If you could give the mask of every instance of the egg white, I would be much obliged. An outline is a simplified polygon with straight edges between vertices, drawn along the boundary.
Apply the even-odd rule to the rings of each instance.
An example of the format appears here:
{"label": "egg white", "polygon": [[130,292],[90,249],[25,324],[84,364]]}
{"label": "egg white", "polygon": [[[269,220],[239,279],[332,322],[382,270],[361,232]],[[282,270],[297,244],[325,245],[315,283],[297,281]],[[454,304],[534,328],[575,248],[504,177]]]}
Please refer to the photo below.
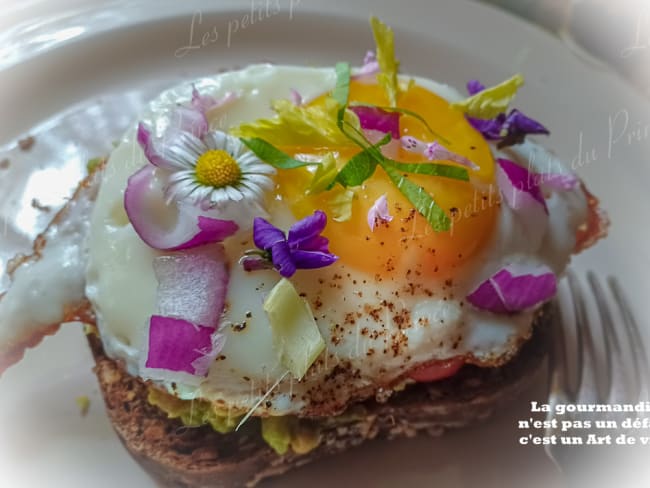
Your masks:
{"label": "egg white", "polygon": [[[530,334],[534,311],[506,317],[483,312],[461,303],[471,289],[509,262],[545,264],[559,274],[564,270],[575,244],[575,233],[586,214],[586,199],[580,190],[548,194],[549,224],[540,231],[531,232],[506,205],[500,206],[496,232],[477,259],[468,279],[456,281],[450,286],[435,285],[409,292],[407,279],[400,271],[379,281],[340,263],[321,270],[299,271],[291,280],[310,303],[327,348],[302,381],[296,383],[281,365],[272,341],[270,325],[262,308],[263,299],[280,277],[274,270],[247,273],[236,263],[245,250],[254,247],[249,229],[225,241],[231,276],[222,328],[227,337],[222,359],[215,362],[199,388],[162,383],[181,398],[206,398],[233,409],[247,411],[257,404],[261,395],[284,376],[265,401],[256,407],[255,414],[321,414],[342,409],[349,400],[375,394],[414,366],[429,360],[471,354],[478,360],[489,362],[509,354]],[[91,222],[86,293],[97,313],[99,330],[108,355],[123,360],[132,374],[138,375],[138,356],[148,318],[155,313],[157,283],[151,262],[159,253],[140,241],[123,211],[123,196],[128,177],[147,162],[137,143],[133,126],[110,156]],[[235,90],[241,97],[224,111],[213,115],[211,127],[225,129],[241,122],[271,116],[270,101],[287,97],[291,88],[298,90],[306,100],[333,89],[335,81],[334,69],[262,65],[254,65],[242,70],[221,74],[195,81],[198,90],[216,97]],[[141,119],[162,131],[175,104],[191,99],[190,82],[167,91],[151,102]],[[538,145],[528,142],[506,155],[546,171],[549,164],[564,172],[561,163]],[[463,98],[452,88],[417,76],[415,82],[451,102]],[[277,200],[269,209],[273,223],[287,228],[295,220],[284,203]]]}

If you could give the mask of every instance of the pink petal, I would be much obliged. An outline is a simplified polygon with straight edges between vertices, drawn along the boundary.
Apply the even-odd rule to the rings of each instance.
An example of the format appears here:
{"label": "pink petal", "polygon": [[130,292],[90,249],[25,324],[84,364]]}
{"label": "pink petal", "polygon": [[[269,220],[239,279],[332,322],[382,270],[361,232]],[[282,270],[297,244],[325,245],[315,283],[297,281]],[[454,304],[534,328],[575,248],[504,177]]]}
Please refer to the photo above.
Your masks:
{"label": "pink petal", "polygon": [[365,56],[362,67],[359,69],[355,75],[350,78],[356,79],[368,77],[376,74],[380,72],[380,68],[374,51],[368,51]]}
{"label": "pink petal", "polygon": [[573,174],[567,173],[563,174],[557,173],[541,173],[536,176],[542,186],[553,190],[564,191],[574,190],[579,184],[579,179]]}
{"label": "pink petal", "polygon": [[209,130],[209,124],[205,114],[205,112],[192,108],[183,106],[179,106],[171,113],[170,130],[165,135],[165,139],[169,141],[169,140],[173,139],[172,133],[176,131],[188,132],[201,139]]}
{"label": "pink petal", "polygon": [[217,245],[190,250],[185,252],[156,257],[153,263],[154,271],[158,280],[157,301],[157,311],[160,315],[182,319],[193,323],[216,328],[223,312],[228,288],[229,276],[223,246]]}
{"label": "pink petal", "polygon": [[290,99],[293,104],[297,106],[299,106],[303,104],[303,98],[301,94],[296,90],[292,88],[290,90]]}
{"label": "pink petal", "polygon": [[390,214],[388,206],[387,198],[386,193],[376,200],[368,212],[367,219],[369,227],[373,232],[376,225],[379,221],[385,222],[389,222],[393,220],[393,216]]}
{"label": "pink petal", "polygon": [[412,136],[403,136],[401,139],[402,146],[405,150],[423,155],[429,160],[445,160],[452,161],[475,170],[480,169],[477,165],[467,158],[447,149],[436,141],[430,143],[426,143]]}
{"label": "pink petal", "polygon": [[[155,176],[155,168],[147,164],[129,178],[124,197],[124,207],[131,223],[136,232],[144,242],[153,248],[163,250],[181,250],[221,241],[233,234],[238,230],[237,224],[230,220],[223,220],[197,215],[197,209],[186,206],[180,206],[174,202],[166,203],[160,181]],[[164,207],[168,207],[166,211],[175,213],[175,221],[171,226],[161,221],[158,216]]]}
{"label": "pink petal", "polygon": [[206,377],[210,365],[223,346],[223,337],[215,328],[196,325],[184,320],[157,315],[153,315],[150,319],[146,339],[145,349],[141,363],[141,374],[143,378],[166,381],[178,381],[188,383],[199,382],[200,378],[191,377]]}
{"label": "pink petal", "polygon": [[153,137],[151,129],[141,122],[139,122],[137,130],[137,141],[143,149],[145,156],[150,163],[156,166],[164,168],[169,168],[169,165],[162,155],[156,139]]}
{"label": "pink petal", "polygon": [[481,284],[467,296],[468,301],[477,308],[497,313],[508,314],[526,310],[549,300],[557,293],[557,281],[554,273],[546,266],[536,266],[512,265],[502,269]]}
{"label": "pink petal", "polygon": [[538,206],[542,207],[547,214],[548,212],[545,200],[540,188],[535,174],[530,172],[525,168],[512,161],[504,159],[497,159],[497,182],[505,200],[512,209],[524,214]]}
{"label": "pink petal", "polygon": [[226,92],[219,100],[209,95],[202,95],[193,84],[191,106],[195,109],[205,114],[212,109],[223,106],[237,99],[237,95],[233,92]]}

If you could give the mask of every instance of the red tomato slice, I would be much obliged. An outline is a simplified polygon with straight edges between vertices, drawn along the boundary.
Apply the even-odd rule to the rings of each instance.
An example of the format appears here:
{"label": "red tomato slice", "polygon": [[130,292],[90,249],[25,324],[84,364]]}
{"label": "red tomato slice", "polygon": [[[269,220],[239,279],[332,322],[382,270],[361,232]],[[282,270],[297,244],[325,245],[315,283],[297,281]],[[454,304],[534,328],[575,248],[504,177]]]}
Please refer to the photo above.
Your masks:
{"label": "red tomato slice", "polygon": [[418,382],[430,382],[440,380],[455,375],[465,363],[464,357],[457,357],[446,360],[439,360],[417,367],[408,374],[410,378]]}

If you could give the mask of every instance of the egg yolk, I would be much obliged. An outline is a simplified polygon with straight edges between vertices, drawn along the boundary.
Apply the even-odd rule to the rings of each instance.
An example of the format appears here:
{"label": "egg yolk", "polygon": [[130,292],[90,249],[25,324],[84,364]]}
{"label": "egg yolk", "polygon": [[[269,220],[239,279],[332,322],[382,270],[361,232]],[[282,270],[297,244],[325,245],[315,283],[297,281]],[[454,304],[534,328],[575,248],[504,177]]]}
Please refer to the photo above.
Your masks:
{"label": "egg yolk", "polygon": [[[351,219],[338,223],[330,216],[324,233],[330,240],[330,251],[339,256],[341,263],[374,276],[386,276],[399,272],[405,276],[446,279],[471,260],[489,239],[495,226],[499,201],[495,180],[495,165],[490,148],[481,135],[470,126],[461,112],[452,108],[446,100],[419,86],[413,85],[398,98],[398,107],[415,112],[425,119],[433,131],[449,140],[448,149],[469,159],[479,166],[478,170],[469,170],[470,182],[440,177],[410,174],[406,177],[426,190],[449,217],[452,223],[450,231],[435,232],[424,218],[391,182],[381,167],[357,190],[353,201]],[[288,202],[296,218],[302,218],[319,208],[327,212],[333,192],[325,192],[315,195],[304,195],[313,176],[308,170],[279,171],[277,178],[279,198]],[[350,101],[388,107],[388,102],[381,86],[353,80],[350,87]],[[329,152],[334,152],[341,164],[361,150],[356,146],[322,148],[296,147],[282,149],[292,155],[320,157]],[[400,118],[400,135],[410,135],[426,142],[432,142],[435,138],[420,120],[403,114]],[[380,222],[373,231],[369,228],[367,215],[374,202],[386,194],[390,212],[393,217],[391,222]],[[400,147],[394,159],[401,162],[426,162],[425,156],[407,151]],[[311,103],[322,103],[323,97]],[[452,165],[457,163],[443,161]]]}

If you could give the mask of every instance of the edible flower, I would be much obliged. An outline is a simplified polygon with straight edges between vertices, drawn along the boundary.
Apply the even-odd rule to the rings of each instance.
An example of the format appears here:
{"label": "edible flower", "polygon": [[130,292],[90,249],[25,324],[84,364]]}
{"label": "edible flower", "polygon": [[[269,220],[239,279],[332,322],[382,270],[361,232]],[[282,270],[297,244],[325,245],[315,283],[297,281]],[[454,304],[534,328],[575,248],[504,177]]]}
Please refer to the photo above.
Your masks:
{"label": "edible flower", "polygon": [[476,287],[467,297],[468,301],[477,308],[500,314],[511,314],[532,308],[548,300],[554,296],[557,290],[557,279],[551,269],[544,265],[532,265],[518,264],[506,266]]}
{"label": "edible flower", "polygon": [[141,123],[138,128],[138,140],[141,144],[150,163],[167,171],[168,181],[165,191],[168,201],[185,201],[205,209],[214,208],[221,210],[233,203],[245,202],[259,208],[263,199],[264,191],[270,189],[273,184],[270,176],[276,171],[270,166],[265,164],[243,145],[240,140],[220,131],[208,131],[200,138],[187,131],[180,131],[167,141],[160,152],[150,144],[151,138],[149,129]]}
{"label": "edible flower", "polygon": [[379,73],[380,69],[379,65],[375,51],[369,50],[364,57],[363,63],[362,67],[356,72],[356,74],[351,78],[356,79],[364,78]]}
{"label": "edible flower", "polygon": [[275,267],[283,277],[291,277],[299,269],[314,269],[328,266],[334,263],[338,257],[330,253],[328,248],[329,240],[325,237],[320,235],[327,223],[327,215],[318,209],[311,215],[293,224],[289,230],[288,236],[281,230],[273,225],[263,218],[259,217],[255,218],[253,228],[253,235],[255,244],[261,251],[248,251],[240,261],[246,271]]}
{"label": "edible flower", "polygon": [[393,216],[389,213],[387,198],[386,194],[385,194],[378,198],[369,210],[367,218],[368,224],[370,229],[374,232],[375,226],[380,222],[389,222],[393,220]]}
{"label": "edible flower", "polygon": [[[550,133],[542,124],[527,116],[517,109],[513,109],[508,113],[502,112],[491,118],[479,118],[468,115],[466,117],[469,123],[477,130],[488,140],[498,141],[497,147],[502,148],[522,143],[527,135],[532,134],[543,134],[547,135]],[[469,94],[473,96],[485,90],[485,86],[479,80],[470,80],[467,84],[467,90]]]}
{"label": "edible flower", "polygon": [[426,143],[412,136],[403,136],[401,139],[402,147],[408,151],[418,153],[424,156],[429,160],[447,160],[455,162],[475,170],[479,170],[478,166],[467,158],[454,152],[449,150],[436,141],[430,143]]}
{"label": "edible flower", "polygon": [[304,101],[302,95],[296,90],[292,88],[290,90],[290,99],[293,104],[297,106],[303,105]]}

